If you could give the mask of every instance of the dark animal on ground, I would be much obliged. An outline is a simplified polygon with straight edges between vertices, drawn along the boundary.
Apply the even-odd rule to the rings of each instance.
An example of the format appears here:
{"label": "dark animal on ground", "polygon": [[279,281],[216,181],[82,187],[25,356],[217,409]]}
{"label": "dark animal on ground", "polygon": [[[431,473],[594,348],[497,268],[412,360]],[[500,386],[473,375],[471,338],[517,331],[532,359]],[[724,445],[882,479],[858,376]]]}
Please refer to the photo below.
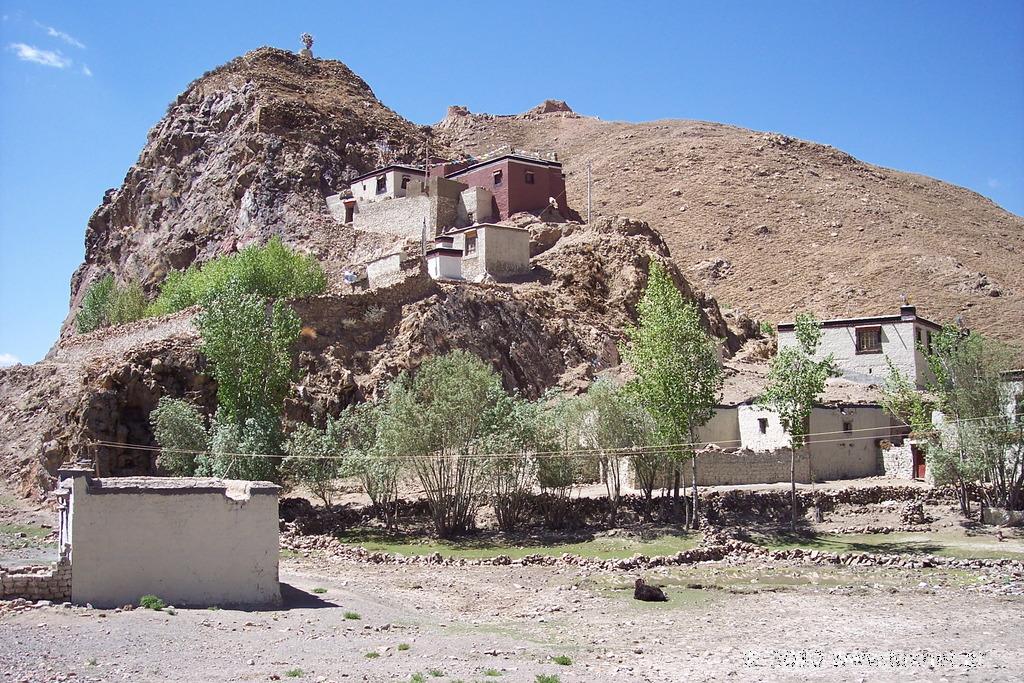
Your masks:
{"label": "dark animal on ground", "polygon": [[655,602],[660,601],[669,601],[664,592],[658,587],[647,585],[643,578],[638,578],[635,583],[634,599],[638,600]]}

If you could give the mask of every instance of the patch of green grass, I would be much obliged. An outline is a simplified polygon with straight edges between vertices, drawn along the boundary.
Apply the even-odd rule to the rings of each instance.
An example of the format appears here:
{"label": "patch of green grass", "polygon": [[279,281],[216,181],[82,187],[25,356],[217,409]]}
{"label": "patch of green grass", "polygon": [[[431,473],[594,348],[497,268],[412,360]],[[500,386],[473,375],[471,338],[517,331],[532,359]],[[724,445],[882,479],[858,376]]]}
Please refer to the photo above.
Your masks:
{"label": "patch of green grass", "polygon": [[364,657],[368,659],[375,659],[380,657],[381,656],[379,652],[377,651],[370,651],[366,653],[365,652]]}
{"label": "patch of green grass", "polygon": [[428,670],[428,673],[433,677],[442,677],[445,675],[443,670],[433,668]]}
{"label": "patch of green grass", "polygon": [[406,556],[428,555],[438,551],[442,556],[469,559],[491,558],[500,555],[506,555],[514,559],[534,554],[550,556],[559,556],[565,553],[596,559],[614,559],[630,557],[637,554],[653,555],[670,555],[695,547],[701,540],[701,534],[663,534],[646,538],[620,537],[600,537],[571,542],[546,542],[542,539],[519,543],[497,541],[491,538],[450,540],[427,539],[409,534],[389,534],[372,530],[354,530],[338,535],[339,540],[345,543],[362,546],[370,550]]}
{"label": "patch of green grass", "polygon": [[315,594],[323,594],[327,593],[327,589],[322,587],[316,587],[312,589],[311,588],[311,592]]}
{"label": "patch of green grass", "polygon": [[489,668],[484,671],[482,675],[489,677],[499,677],[503,674],[501,672],[493,668]]}
{"label": "patch of green grass", "polygon": [[409,683],[425,683],[426,678],[421,672],[417,672],[410,675]]}
{"label": "patch of green grass", "polygon": [[398,652],[399,651],[408,651],[411,647],[409,643],[400,643],[397,647]]}
{"label": "patch of green grass", "polygon": [[37,540],[45,538],[51,531],[51,529],[43,528],[38,526],[28,525],[0,523],[0,534],[15,536],[23,533],[27,538]]}
{"label": "patch of green grass", "polygon": [[161,599],[154,595],[145,595],[140,598],[139,605],[140,607],[156,611],[161,611],[166,607],[166,603]]}
{"label": "patch of green grass", "polygon": [[360,620],[361,618],[360,614],[356,612],[352,611],[346,611],[343,615],[345,619],[350,620]]}
{"label": "patch of green grass", "polygon": [[560,683],[560,679],[557,675],[551,674],[537,674],[535,680],[536,683]]}
{"label": "patch of green grass", "polygon": [[994,541],[986,536],[970,537],[937,533],[917,533],[905,532],[884,534],[780,534],[755,537],[754,542],[774,550],[798,548],[836,553],[861,553],[913,555],[934,555],[962,559],[1024,558],[1024,550],[1018,544],[1005,549],[988,547]]}
{"label": "patch of green grass", "polygon": [[301,557],[299,553],[293,550],[289,549],[281,549],[279,552],[280,559],[293,559]]}
{"label": "patch of green grass", "polygon": [[206,608],[206,609],[210,611],[218,611],[222,609],[218,606],[216,605],[212,605]]}
{"label": "patch of green grass", "polygon": [[285,672],[285,676],[291,678],[299,678],[304,676],[305,672],[300,668],[294,668]]}
{"label": "patch of green grass", "polygon": [[565,655],[560,655],[552,657],[552,661],[557,664],[563,666],[568,666],[572,665],[572,659]]}
{"label": "patch of green grass", "polygon": [[97,666],[98,662],[96,658],[95,657],[91,657],[87,659],[86,664],[89,666]]}

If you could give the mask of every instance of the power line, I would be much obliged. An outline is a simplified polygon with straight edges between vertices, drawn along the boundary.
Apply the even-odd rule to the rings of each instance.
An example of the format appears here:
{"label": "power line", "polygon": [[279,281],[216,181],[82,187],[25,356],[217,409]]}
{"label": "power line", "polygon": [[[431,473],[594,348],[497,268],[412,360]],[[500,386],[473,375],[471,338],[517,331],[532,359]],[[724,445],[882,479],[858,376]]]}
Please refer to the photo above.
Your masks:
{"label": "power line", "polygon": [[[743,443],[740,439],[681,443],[651,446],[629,447],[608,449],[592,448],[581,448],[552,451],[520,451],[459,454],[452,456],[458,459],[493,460],[526,456],[537,458],[557,458],[564,457],[584,459],[599,456],[663,455],[682,450],[689,450],[704,446]],[[290,458],[296,460],[341,460],[349,456],[334,454],[314,456],[291,456],[284,454],[267,454],[220,452],[167,448],[149,445],[120,443],[110,441],[96,440],[89,445],[156,452],[164,452],[182,455],[208,455],[259,458]],[[821,432],[805,435],[808,445],[813,444],[860,441],[878,439],[892,434],[880,434],[847,438],[819,439],[814,437],[865,432],[890,431],[893,426],[879,426],[848,430]],[[948,425],[1001,418],[1020,418],[1024,413],[981,416],[950,421]],[[395,454],[387,457],[394,460],[433,460],[439,456],[432,454]],[[933,429],[923,433],[930,434],[941,433],[940,429]]]}

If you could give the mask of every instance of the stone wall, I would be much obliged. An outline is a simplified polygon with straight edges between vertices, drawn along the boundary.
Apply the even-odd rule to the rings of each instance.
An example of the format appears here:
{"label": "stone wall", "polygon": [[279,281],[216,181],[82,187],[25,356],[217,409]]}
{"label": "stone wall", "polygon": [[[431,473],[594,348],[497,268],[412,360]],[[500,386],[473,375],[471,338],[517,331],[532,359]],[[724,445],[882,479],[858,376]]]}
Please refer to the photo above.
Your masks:
{"label": "stone wall", "polygon": [[380,234],[392,235],[408,239],[421,240],[425,223],[430,228],[430,215],[432,199],[424,196],[416,196],[358,204],[353,219],[353,227],[358,230]]}
{"label": "stone wall", "polygon": [[892,478],[909,479],[914,479],[912,446],[909,441],[899,446],[892,445],[888,448],[882,448],[883,470],[884,476]]}
{"label": "stone wall", "polygon": [[[710,449],[697,453],[697,486],[713,486],[780,483],[790,481],[790,455],[788,450],[766,451],[734,450],[718,450]],[[810,460],[805,452],[797,453],[795,474],[797,483],[811,483]],[[674,484],[674,474],[667,465],[655,483],[658,488],[671,488]],[[638,483],[627,459],[621,466],[624,478],[635,489]],[[691,486],[691,463],[687,460],[681,464],[682,485]]]}
{"label": "stone wall", "polygon": [[35,601],[44,600],[55,602],[65,602],[71,600],[72,586],[72,567],[68,555],[68,549],[66,545],[58,561],[47,566],[34,566],[14,568],[0,568],[0,599],[7,600],[18,598]]}

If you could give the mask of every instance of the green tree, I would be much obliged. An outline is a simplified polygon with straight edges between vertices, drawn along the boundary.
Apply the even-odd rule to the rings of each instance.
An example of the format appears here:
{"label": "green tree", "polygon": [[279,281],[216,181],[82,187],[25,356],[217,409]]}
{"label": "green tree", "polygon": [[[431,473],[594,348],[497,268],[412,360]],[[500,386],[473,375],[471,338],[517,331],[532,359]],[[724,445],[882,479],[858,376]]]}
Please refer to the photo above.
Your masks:
{"label": "green tree", "polygon": [[537,435],[537,424],[540,405],[518,396],[512,396],[500,391],[495,398],[494,408],[486,413],[491,423],[485,426],[482,449],[487,455],[484,473],[499,529],[506,532],[513,532],[522,524],[529,512],[530,495],[537,478],[537,461],[535,456]]}
{"label": "green tree", "polygon": [[632,394],[615,387],[608,380],[598,380],[580,399],[579,410],[583,417],[580,432],[580,442],[585,448],[593,450],[598,458],[609,501],[609,523],[615,526],[621,493],[621,465],[629,449],[647,447],[653,442],[654,422]]}
{"label": "green tree", "polygon": [[86,333],[100,328],[138,320],[143,317],[147,300],[138,281],[132,281],[123,287],[117,285],[112,275],[107,275],[91,284],[87,289],[75,321],[76,328],[79,333]]}
{"label": "green tree", "polygon": [[535,434],[537,477],[541,492],[541,506],[546,526],[551,529],[565,528],[569,521],[569,509],[573,491],[579,482],[581,470],[586,461],[579,454],[583,416],[579,397],[559,398],[552,392],[548,392],[538,400]]}
{"label": "green tree", "polygon": [[1014,354],[1004,346],[979,334],[948,325],[934,336],[927,359],[935,381],[929,386],[943,417],[929,446],[929,463],[937,483],[951,483],[957,492],[961,511],[967,518],[971,516],[971,486],[986,481],[991,485],[979,487],[986,505],[1019,509],[1024,507],[1024,447],[1021,436],[1024,426],[1016,406],[1020,399],[1016,389],[1004,376],[1013,364]]}
{"label": "green tree", "polygon": [[307,487],[311,493],[319,498],[328,509],[332,507],[333,499],[338,491],[338,480],[342,467],[338,444],[331,437],[327,430],[318,429],[308,424],[300,423],[288,437],[284,445],[286,456],[282,462],[281,467],[284,478]]}
{"label": "green tree", "polygon": [[292,298],[319,294],[326,290],[326,275],[317,260],[286,247],[276,235],[265,245],[247,247],[238,253],[219,257],[201,265],[193,265],[184,271],[174,271],[166,277],[155,300],[145,312],[149,315],[161,315],[177,311],[215,299],[230,287],[239,287],[242,291],[267,299]]}
{"label": "green tree", "polygon": [[414,374],[403,373],[390,386],[382,411],[380,430],[383,445],[393,453],[407,455],[427,498],[436,532],[442,538],[466,532],[473,527],[476,507],[481,497],[484,460],[480,456],[489,428],[495,421],[491,414],[495,409],[501,389],[500,378],[487,364],[469,353],[456,351],[446,355],[427,358]]}
{"label": "green tree", "polygon": [[196,456],[207,451],[209,447],[209,436],[205,419],[196,406],[185,400],[161,397],[156,408],[150,413],[150,421],[156,441],[162,448],[157,459],[157,465],[172,474],[180,476],[194,476],[196,472]]}
{"label": "green tree", "polygon": [[398,484],[401,471],[401,460],[397,451],[392,451],[390,445],[378,434],[382,410],[376,403],[365,402],[347,407],[338,417],[328,421],[327,431],[332,441],[340,447],[343,458],[343,475],[357,477],[364,491],[370,499],[375,514],[385,523],[386,528],[393,529],[396,523],[398,502]]}
{"label": "green tree", "polygon": [[812,314],[801,314],[796,317],[795,328],[797,344],[781,347],[771,363],[767,388],[756,403],[777,413],[784,429],[790,437],[791,463],[791,529],[796,530],[797,504],[795,473],[796,451],[804,447],[809,430],[810,417],[816,402],[824,390],[827,378],[839,375],[832,354],[815,361],[822,337],[821,326]]}
{"label": "green tree", "polygon": [[214,455],[208,469],[213,475],[277,480],[277,460],[260,456],[280,454],[283,443],[281,423],[284,401],[297,374],[294,365],[294,355],[301,325],[298,317],[283,301],[269,303],[259,296],[248,292],[237,282],[231,281],[208,302],[195,320],[202,337],[201,350],[210,362],[217,385],[218,408],[212,438]]}
{"label": "green tree", "polygon": [[[702,324],[700,311],[693,302],[685,300],[663,265],[657,261],[651,261],[647,285],[638,306],[638,324],[627,329],[628,343],[621,353],[637,375],[628,385],[630,391],[653,418],[658,441],[662,444],[694,444],[697,440],[697,430],[713,416],[723,382],[718,342],[706,332]],[[696,453],[692,445],[686,445],[675,456],[675,495],[678,500],[680,474],[677,463],[686,458],[690,458],[692,480],[692,525],[695,529],[699,524]]]}

